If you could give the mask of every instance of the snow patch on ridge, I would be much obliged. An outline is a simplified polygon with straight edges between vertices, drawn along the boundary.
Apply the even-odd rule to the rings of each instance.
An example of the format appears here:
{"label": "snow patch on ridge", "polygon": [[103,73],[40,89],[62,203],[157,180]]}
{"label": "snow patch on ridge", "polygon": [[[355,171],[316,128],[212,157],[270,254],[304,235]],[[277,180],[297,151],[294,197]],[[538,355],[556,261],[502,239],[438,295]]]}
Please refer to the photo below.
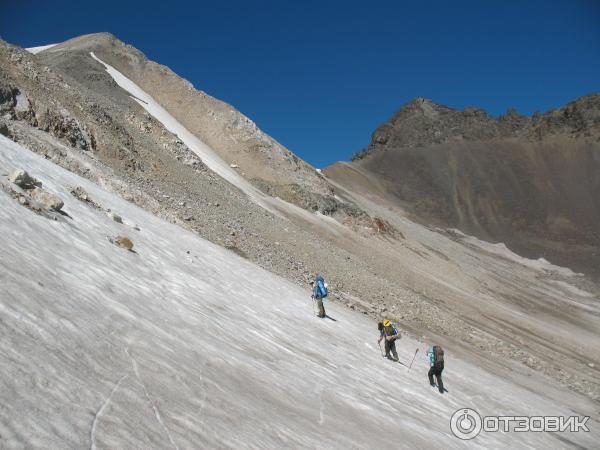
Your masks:
{"label": "snow patch on ridge", "polygon": [[538,271],[553,272],[569,277],[572,276],[583,276],[583,274],[573,272],[571,269],[564,267],[555,265],[543,258],[540,258],[536,260],[523,257],[513,252],[503,243],[492,243],[481,240],[473,236],[467,235],[457,229],[450,229],[451,232],[460,236],[464,242],[465,242],[478,247],[486,251]]}
{"label": "snow patch on ridge", "polygon": [[33,54],[36,54],[41,52],[45,50],[53,47],[59,44],[50,44],[48,45],[34,47],[26,48],[27,51]]}

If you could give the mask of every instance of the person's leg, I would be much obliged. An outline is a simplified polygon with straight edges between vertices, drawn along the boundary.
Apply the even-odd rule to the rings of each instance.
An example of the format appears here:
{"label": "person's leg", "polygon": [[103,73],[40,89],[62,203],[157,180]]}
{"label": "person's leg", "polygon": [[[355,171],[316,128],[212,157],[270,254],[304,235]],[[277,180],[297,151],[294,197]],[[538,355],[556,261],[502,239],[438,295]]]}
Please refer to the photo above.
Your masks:
{"label": "person's leg", "polygon": [[390,342],[386,339],[384,337],[385,349],[385,355],[387,358],[391,358],[390,355]]}
{"label": "person's leg", "polygon": [[436,378],[438,387],[440,393],[443,393],[444,391],[443,383],[442,378],[442,372],[444,368],[443,364],[439,366],[438,367],[435,373]]}
{"label": "person's leg", "polygon": [[431,386],[435,386],[434,379],[433,381],[433,377],[435,370],[433,366],[432,366],[429,371],[428,374],[429,381]]}
{"label": "person's leg", "polygon": [[398,355],[396,350],[395,341],[391,341],[390,344],[390,348],[392,353],[395,360],[399,360]]}
{"label": "person's leg", "polygon": [[318,316],[322,318],[323,317],[325,317],[325,312],[324,308],[323,301],[322,299],[317,299],[317,303],[319,311],[319,312]]}

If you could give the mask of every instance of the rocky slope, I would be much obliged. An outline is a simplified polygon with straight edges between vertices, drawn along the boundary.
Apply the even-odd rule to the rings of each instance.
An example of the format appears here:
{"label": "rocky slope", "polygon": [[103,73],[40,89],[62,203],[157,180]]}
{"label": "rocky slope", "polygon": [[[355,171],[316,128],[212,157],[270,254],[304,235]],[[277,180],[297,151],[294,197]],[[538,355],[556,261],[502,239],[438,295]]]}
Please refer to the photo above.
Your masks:
{"label": "rocky slope", "polygon": [[89,54],[92,50],[100,59],[115,67],[150,95],[191,132],[213,149],[228,163],[237,166],[240,172],[260,186],[267,184],[282,188],[288,185],[299,185],[309,191],[327,195],[331,191],[325,180],[309,165],[260,130],[255,123],[231,106],[196,89],[191,83],[175,74],[167,67],[148,60],[139,50],[123,43],[107,32],[78,37],[39,53],[40,61],[100,93],[112,97],[113,93],[98,77],[98,64],[89,60]]}
{"label": "rocky slope", "polygon": [[[1,131],[16,142],[163,218],[227,248],[266,269],[301,284],[317,271],[325,275],[332,289],[332,303],[338,301],[375,319],[385,316],[399,320],[404,330],[418,337],[426,336],[465,351],[481,365],[491,364],[499,372],[516,363],[519,369],[594,400],[600,398],[597,286],[588,279],[550,264],[523,259],[508,251],[454,232],[409,220],[393,202],[372,201],[376,192],[322,177],[258,130],[236,110],[198,91],[164,67],[146,60],[138,51],[105,34],[81,37],[40,51],[35,56],[10,44],[0,43]],[[177,135],[118,84],[100,60],[112,66],[160,104],[178,122],[211,147],[227,164],[239,164],[238,173],[263,190],[267,203],[276,209],[264,208],[236,186],[216,173]],[[352,168],[353,172],[381,188],[380,195],[389,195],[382,178]],[[310,310],[308,291],[305,306]]]}
{"label": "rocky slope", "polygon": [[527,118],[512,110],[498,119],[489,116],[482,109],[470,108],[459,111],[418,98],[401,108],[392,119],[374,131],[369,147],[355,156],[352,163],[341,163],[325,170],[327,175],[350,189],[357,189],[403,208],[414,217],[425,222],[458,228],[466,233],[497,242],[503,242],[518,253],[535,258],[541,257],[597,276],[600,259],[600,234],[597,227],[600,222],[600,93],[580,98],[559,109]]}

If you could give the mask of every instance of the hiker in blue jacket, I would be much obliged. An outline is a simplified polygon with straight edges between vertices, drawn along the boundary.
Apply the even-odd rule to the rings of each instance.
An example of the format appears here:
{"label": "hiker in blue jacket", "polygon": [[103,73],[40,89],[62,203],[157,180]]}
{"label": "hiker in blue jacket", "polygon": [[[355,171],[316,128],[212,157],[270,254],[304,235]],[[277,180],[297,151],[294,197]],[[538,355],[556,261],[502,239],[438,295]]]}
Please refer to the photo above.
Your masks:
{"label": "hiker in blue jacket", "polygon": [[444,351],[442,347],[438,345],[434,345],[429,347],[427,354],[429,358],[430,368],[428,375],[429,381],[431,386],[435,388],[436,384],[434,382],[434,376],[435,376],[437,383],[438,388],[440,393],[444,394],[444,388],[442,378],[442,373],[444,369]]}
{"label": "hiker in blue jacket", "polygon": [[310,282],[312,289],[312,297],[316,302],[319,310],[318,317],[322,318],[326,318],[326,315],[323,303],[323,299],[328,295],[327,288],[326,284],[322,276],[318,275],[317,276],[314,281]]}

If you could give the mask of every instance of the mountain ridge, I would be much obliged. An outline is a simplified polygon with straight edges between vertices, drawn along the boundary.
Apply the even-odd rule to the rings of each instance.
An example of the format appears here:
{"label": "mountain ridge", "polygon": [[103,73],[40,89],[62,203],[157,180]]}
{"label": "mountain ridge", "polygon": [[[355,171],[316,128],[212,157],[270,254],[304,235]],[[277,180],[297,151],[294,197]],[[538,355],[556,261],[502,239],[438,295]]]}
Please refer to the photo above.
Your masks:
{"label": "mountain ridge", "polygon": [[74,54],[86,55],[89,51],[93,51],[104,61],[117,68],[148,93],[189,130],[198,136],[221,156],[227,163],[236,165],[251,180],[255,179],[259,188],[265,182],[275,186],[290,184],[308,184],[309,189],[325,195],[331,192],[326,182],[311,166],[258,128],[255,123],[232,106],[194,87],[191,82],[180,77],[166,66],[149,60],[140,50],[121,41],[112,34],[104,32],[78,36],[37,54],[40,61],[49,62],[59,54],[64,51],[65,61],[52,64],[75,77],[80,75],[70,66]]}
{"label": "mountain ridge", "polygon": [[452,139],[460,139],[469,141],[508,138],[524,138],[530,140],[540,140],[552,135],[565,134],[575,137],[588,137],[596,140],[600,139],[600,93],[592,93],[572,100],[562,107],[551,109],[544,113],[537,112],[530,116],[520,114],[513,108],[509,108],[505,114],[496,118],[489,115],[484,109],[476,107],[467,107],[462,110],[454,109],[422,97],[417,97],[404,105],[385,123],[378,127],[372,134],[371,142],[367,148],[353,155],[351,161],[359,160],[378,150],[388,147],[397,148],[418,148],[445,142]]}

